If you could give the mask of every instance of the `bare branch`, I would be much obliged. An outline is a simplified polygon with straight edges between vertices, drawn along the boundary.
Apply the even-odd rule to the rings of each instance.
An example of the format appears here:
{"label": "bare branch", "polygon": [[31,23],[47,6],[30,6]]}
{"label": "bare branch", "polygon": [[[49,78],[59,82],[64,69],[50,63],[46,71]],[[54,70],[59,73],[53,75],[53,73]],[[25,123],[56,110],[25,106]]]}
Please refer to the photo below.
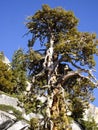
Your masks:
{"label": "bare branch", "polygon": [[44,69],[42,71],[34,76],[33,75],[32,82],[34,83],[36,78],[44,75],[45,72]]}
{"label": "bare branch", "polygon": [[98,87],[98,81],[97,80],[93,81],[89,76],[86,76],[79,74],[79,76],[88,80],[92,83],[93,83],[95,87]]}
{"label": "bare branch", "polygon": [[46,49],[38,49],[40,50],[36,50],[35,52],[46,51]]}
{"label": "bare branch", "polygon": [[68,75],[62,76],[64,77],[60,80],[62,80],[62,84],[67,80],[73,76],[79,75],[80,71],[79,73],[80,70],[76,71],[72,71],[67,74]]}
{"label": "bare branch", "polygon": [[79,66],[78,66],[71,61],[71,63],[74,67],[78,69],[83,69]]}
{"label": "bare branch", "polygon": [[[75,75],[82,77],[80,78],[84,78],[88,80],[93,83],[96,87],[98,86],[98,82],[96,78],[91,74],[90,76],[85,76],[81,74],[83,71],[83,70],[88,73],[90,72],[87,70],[86,70],[82,69],[84,70],[80,69],[79,70],[70,72],[66,75],[64,76],[63,77],[60,81],[63,85],[65,81],[66,83],[66,79],[67,80],[73,76],[77,76]],[[91,78],[92,78],[92,79],[91,80]],[[95,81],[94,82],[94,80],[95,80]]]}

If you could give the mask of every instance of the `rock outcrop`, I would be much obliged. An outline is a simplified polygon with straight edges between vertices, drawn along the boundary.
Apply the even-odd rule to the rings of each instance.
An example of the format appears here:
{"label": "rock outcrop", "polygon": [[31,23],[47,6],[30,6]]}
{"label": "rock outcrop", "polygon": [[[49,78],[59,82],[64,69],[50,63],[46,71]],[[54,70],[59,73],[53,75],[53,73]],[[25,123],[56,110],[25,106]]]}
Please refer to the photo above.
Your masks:
{"label": "rock outcrop", "polygon": [[[19,108],[19,103],[20,103],[18,99],[16,98],[14,98],[4,94],[0,94],[0,108],[3,109],[5,105],[5,109],[4,110],[0,110],[0,130],[23,130],[21,129],[26,130],[28,130],[29,126],[28,122],[26,120],[23,116],[24,112],[24,109],[20,107]],[[21,115],[20,120],[18,116],[20,116],[15,114],[19,114],[14,112],[16,111],[21,113]]]}
{"label": "rock outcrop", "polygon": [[8,130],[28,130],[29,124],[28,124],[24,121],[23,120],[15,122],[12,126],[7,129]]}
{"label": "rock outcrop", "polygon": [[[18,119],[13,110],[14,109],[10,110],[0,110],[0,130],[20,130],[24,129],[22,130],[27,130],[29,129],[29,125],[27,121],[31,121],[29,120],[33,118],[31,117],[36,118],[42,119],[43,117],[42,115],[33,113],[29,113],[28,115],[26,114],[24,109],[19,106],[20,103],[18,99],[4,94],[0,94],[0,106],[4,105],[9,107],[9,106],[20,112],[21,112],[21,119]],[[91,104],[90,103],[89,107],[90,108],[85,111],[84,120],[87,120],[89,118],[88,115],[92,117],[94,117],[94,118],[97,124],[98,122],[98,108]],[[76,122],[74,120],[71,125],[72,129],[73,130],[82,130],[81,126]]]}
{"label": "rock outcrop", "polygon": [[4,94],[0,94],[0,104],[5,105],[11,106],[15,108],[15,109],[21,111],[22,113],[24,109],[18,106],[21,104],[17,98],[11,97]]}
{"label": "rock outcrop", "polygon": [[[25,110],[23,107],[22,108],[20,104],[21,104],[17,98],[11,97],[5,94],[0,94],[0,109],[3,109],[4,107],[4,110],[0,110],[0,130],[22,130],[22,129],[24,130],[28,130],[29,126],[28,122],[33,118],[31,117],[41,119],[44,117],[40,114],[31,113],[27,114],[26,115]],[[21,117],[17,117],[20,115],[15,115],[17,114],[13,111],[19,111],[17,112],[21,113]]]}
{"label": "rock outcrop", "polygon": [[73,121],[71,125],[72,130],[83,130],[79,124],[77,122]]}
{"label": "rock outcrop", "polygon": [[0,56],[2,61],[7,64],[11,64],[10,63],[9,59],[5,56],[3,52],[0,52]]}
{"label": "rock outcrop", "polygon": [[84,120],[88,120],[90,118],[94,118],[94,119],[98,125],[98,107],[96,107],[92,104],[89,104],[89,108],[85,111],[84,118]]}

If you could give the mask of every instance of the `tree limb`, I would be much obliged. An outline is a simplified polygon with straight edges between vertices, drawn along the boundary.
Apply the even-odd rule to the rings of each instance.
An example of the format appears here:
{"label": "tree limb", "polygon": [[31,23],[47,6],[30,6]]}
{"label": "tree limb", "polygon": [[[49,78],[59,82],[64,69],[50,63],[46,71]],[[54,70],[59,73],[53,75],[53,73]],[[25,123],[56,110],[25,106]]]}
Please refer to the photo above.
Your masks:
{"label": "tree limb", "polygon": [[[62,77],[62,79],[58,82],[61,82],[63,85],[65,81],[66,83],[66,79],[67,80],[73,76],[77,76],[76,75],[82,78],[84,78],[88,80],[93,83],[96,87],[98,86],[98,82],[95,77],[91,74],[91,76],[85,76],[81,74],[84,70],[85,72],[89,73],[89,70],[82,69],[78,69],[78,70],[70,72],[66,75]],[[92,80],[93,78],[95,81]],[[92,79],[91,78],[92,76]]]}

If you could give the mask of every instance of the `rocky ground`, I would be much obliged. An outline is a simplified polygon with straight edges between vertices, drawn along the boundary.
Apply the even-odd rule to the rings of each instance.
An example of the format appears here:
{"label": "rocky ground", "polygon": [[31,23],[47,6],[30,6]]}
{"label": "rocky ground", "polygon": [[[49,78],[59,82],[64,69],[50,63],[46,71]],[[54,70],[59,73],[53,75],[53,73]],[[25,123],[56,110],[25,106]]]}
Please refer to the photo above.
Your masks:
{"label": "rocky ground", "polygon": [[[29,122],[32,117],[43,118],[42,115],[31,113],[27,115],[26,114],[24,108],[22,108],[20,104],[21,104],[17,98],[11,97],[7,95],[3,94],[0,94],[0,130],[27,130],[29,129],[29,125],[28,120]],[[91,104],[90,103],[90,108],[87,110],[86,110],[84,118],[86,120],[88,119],[88,115],[91,115],[95,120],[97,124],[98,122],[98,108]],[[82,130],[78,123],[77,123],[73,121],[71,125],[72,126],[72,130]]]}

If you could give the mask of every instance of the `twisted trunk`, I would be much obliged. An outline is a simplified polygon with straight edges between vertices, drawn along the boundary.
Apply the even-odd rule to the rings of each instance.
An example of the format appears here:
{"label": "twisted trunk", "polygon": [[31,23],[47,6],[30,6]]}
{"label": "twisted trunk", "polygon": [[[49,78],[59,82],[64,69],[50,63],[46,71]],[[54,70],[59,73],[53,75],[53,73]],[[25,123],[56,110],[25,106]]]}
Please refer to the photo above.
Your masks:
{"label": "twisted trunk", "polygon": [[[55,85],[57,82],[57,78],[56,74],[54,70],[53,55],[54,51],[53,53],[53,43],[54,45],[53,35],[50,39],[50,46],[46,53],[46,55],[45,60],[43,65],[44,67],[48,72],[48,79],[47,83],[49,87],[48,86],[47,96],[48,100],[47,98],[47,107],[46,112],[48,119],[49,117],[50,123],[50,130],[59,130],[57,120],[59,117],[63,120],[64,124],[63,122],[63,128],[67,130],[69,130],[69,128],[66,128],[69,126],[69,122],[66,114],[66,108],[64,98],[64,89],[62,89],[62,87],[60,83],[56,86]],[[63,116],[64,117],[61,117],[60,117],[60,114]],[[62,124],[62,121],[59,122]],[[61,112],[62,113],[64,114],[62,115]]]}

